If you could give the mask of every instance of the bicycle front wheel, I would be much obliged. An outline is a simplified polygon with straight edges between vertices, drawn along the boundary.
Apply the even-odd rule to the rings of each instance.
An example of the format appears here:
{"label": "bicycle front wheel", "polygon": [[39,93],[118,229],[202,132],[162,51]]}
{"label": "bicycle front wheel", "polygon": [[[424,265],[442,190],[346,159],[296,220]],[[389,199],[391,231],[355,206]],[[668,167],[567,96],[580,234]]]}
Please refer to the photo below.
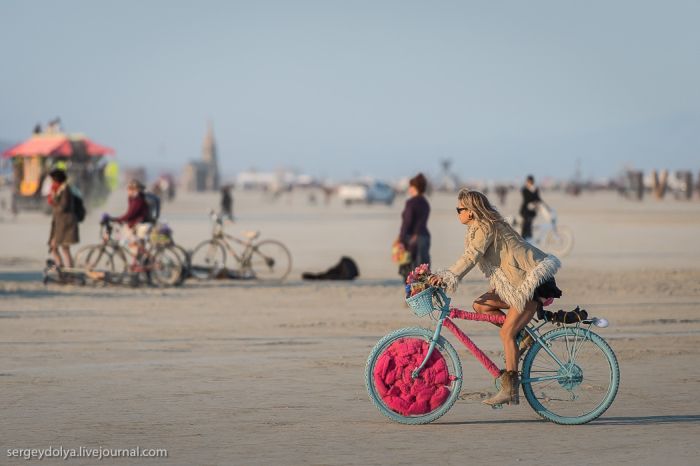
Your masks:
{"label": "bicycle front wheel", "polygon": [[264,240],[252,246],[248,265],[255,278],[262,280],[284,280],[291,270],[291,255],[288,249],[281,242],[274,240]]}
{"label": "bicycle front wheel", "polygon": [[544,249],[548,252],[560,257],[563,257],[570,253],[573,247],[574,239],[573,230],[567,226],[558,225],[555,230],[553,229],[548,231],[544,239]]}
{"label": "bicycle front wheel", "polygon": [[389,333],[379,341],[370,353],[365,370],[365,379],[369,397],[382,414],[395,422],[412,425],[430,423],[444,415],[453,405],[459,396],[462,384],[462,368],[458,355],[453,346],[444,338],[440,336],[426,365],[417,377],[413,378],[412,373],[423,361],[428,350],[433,333],[424,328],[406,328]]}
{"label": "bicycle front wheel", "polygon": [[75,260],[74,260],[76,267],[81,268],[86,268],[88,260],[88,256],[92,251],[92,250],[101,246],[102,245],[86,245],[77,250],[74,256]]}
{"label": "bicycle front wheel", "polygon": [[223,245],[219,242],[215,240],[206,240],[198,245],[193,251],[190,257],[190,272],[192,276],[198,279],[205,279],[212,278],[221,270],[225,268],[226,262],[226,251]]}
{"label": "bicycle front wheel", "polygon": [[76,262],[80,268],[84,268],[90,271],[101,275],[104,282],[118,284],[122,282],[127,272],[127,260],[120,248],[115,248],[110,245],[94,245],[81,249],[80,254],[76,256]]}
{"label": "bicycle front wheel", "polygon": [[575,425],[587,423],[601,416],[613,402],[617,393],[619,384],[619,367],[614,352],[602,338],[589,330],[578,327],[563,327],[547,332],[543,337],[545,347],[536,342],[529,350],[523,363],[522,376],[522,388],[528,403],[542,417],[558,424]]}

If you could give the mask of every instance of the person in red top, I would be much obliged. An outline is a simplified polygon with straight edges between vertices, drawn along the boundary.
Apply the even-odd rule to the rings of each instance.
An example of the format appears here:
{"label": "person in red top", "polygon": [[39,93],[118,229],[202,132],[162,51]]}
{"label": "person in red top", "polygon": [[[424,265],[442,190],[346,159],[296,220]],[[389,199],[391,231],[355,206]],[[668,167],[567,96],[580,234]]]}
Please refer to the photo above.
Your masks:
{"label": "person in red top", "polygon": [[144,187],[138,180],[131,180],[127,186],[128,202],[127,212],[121,216],[111,219],[114,221],[121,223],[126,223],[128,227],[133,229],[137,224],[144,223],[149,220],[149,211],[144,194]]}
{"label": "person in red top", "polygon": [[151,225],[150,213],[148,205],[145,199],[143,184],[136,180],[132,180],[127,184],[128,204],[127,212],[121,216],[111,218],[111,220],[121,223],[125,223],[128,227],[126,231],[129,242],[132,249],[136,247],[139,240],[143,240],[148,235]]}

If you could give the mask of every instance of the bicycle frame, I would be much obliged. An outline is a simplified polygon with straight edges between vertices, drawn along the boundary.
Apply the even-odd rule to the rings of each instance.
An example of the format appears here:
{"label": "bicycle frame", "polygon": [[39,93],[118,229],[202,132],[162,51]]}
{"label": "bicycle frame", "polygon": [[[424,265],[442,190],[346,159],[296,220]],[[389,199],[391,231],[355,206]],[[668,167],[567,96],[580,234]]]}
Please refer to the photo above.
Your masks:
{"label": "bicycle frame", "polygon": [[[213,224],[212,233],[212,240],[213,240],[224,246],[228,253],[230,253],[239,264],[243,264],[246,258],[250,257],[250,252],[252,248],[253,242],[252,240],[242,240],[224,232],[223,227],[223,218],[219,215],[212,213]],[[229,242],[232,242],[243,246],[244,248],[241,254],[239,255]]]}
{"label": "bicycle frame", "polygon": [[557,235],[557,226],[556,219],[552,219],[546,222],[537,223],[533,225],[533,240],[534,244],[539,245],[544,244],[545,238],[548,232],[552,231]]}
{"label": "bicycle frame", "polygon": [[125,258],[129,259],[131,263],[127,265],[131,273],[150,272],[153,268],[151,261],[155,247],[147,242],[145,239],[138,239],[135,241],[136,247],[136,252],[132,251],[130,244],[123,243],[122,239],[114,238],[114,226],[108,221],[103,223],[102,244],[110,247],[115,251],[119,250],[124,254]]}
{"label": "bicycle frame", "polygon": [[[440,336],[443,326],[447,328],[472,354],[494,378],[498,378],[502,372],[497,366],[451,319],[457,319],[477,321],[484,321],[496,324],[502,324],[507,316],[495,316],[460,310],[449,306],[451,299],[439,288],[437,293],[443,304],[439,307],[440,315],[427,352],[422,364],[412,372],[412,377],[416,379],[427,363]],[[544,342],[540,334],[539,329],[548,322],[544,321],[536,325],[528,324],[524,329],[534,340],[533,345],[539,343],[547,354],[562,368],[566,366]],[[582,321],[588,325],[585,329],[586,335],[577,346],[575,342],[569,350],[570,358],[570,366],[574,363],[576,355],[581,346],[589,337],[590,328],[594,321]],[[522,379],[520,383],[528,383],[560,379],[560,375],[538,377]],[[581,321],[574,326],[580,327]]]}
{"label": "bicycle frame", "polygon": [[[249,252],[252,246],[252,242],[242,240],[231,235],[222,233],[221,235],[214,238],[220,243],[224,245],[227,250],[234,258],[238,263],[244,262],[244,258],[249,257]],[[229,242],[230,241],[236,243],[240,245],[245,246],[243,252],[239,255]]]}

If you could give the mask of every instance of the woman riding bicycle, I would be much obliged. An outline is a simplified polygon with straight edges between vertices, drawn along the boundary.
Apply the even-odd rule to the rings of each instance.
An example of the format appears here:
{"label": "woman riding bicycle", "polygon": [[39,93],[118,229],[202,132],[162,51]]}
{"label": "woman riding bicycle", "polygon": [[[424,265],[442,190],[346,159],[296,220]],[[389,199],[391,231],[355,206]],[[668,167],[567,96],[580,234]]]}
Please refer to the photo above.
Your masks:
{"label": "woman riding bicycle", "polygon": [[448,269],[436,272],[429,280],[432,286],[445,286],[451,293],[456,290],[458,283],[476,264],[490,280],[491,289],[475,300],[472,306],[476,312],[494,315],[503,315],[505,309],[507,316],[500,331],[505,357],[506,369],[500,377],[501,389],[495,396],[483,401],[490,405],[505,404],[519,404],[518,351],[516,337],[532,318],[543,300],[561,297],[561,291],[556,285],[554,276],[560,266],[559,260],[554,256],[545,253],[523,240],[492,206],[484,194],[463,188],[458,195],[457,215],[460,222],[468,226],[464,254]]}

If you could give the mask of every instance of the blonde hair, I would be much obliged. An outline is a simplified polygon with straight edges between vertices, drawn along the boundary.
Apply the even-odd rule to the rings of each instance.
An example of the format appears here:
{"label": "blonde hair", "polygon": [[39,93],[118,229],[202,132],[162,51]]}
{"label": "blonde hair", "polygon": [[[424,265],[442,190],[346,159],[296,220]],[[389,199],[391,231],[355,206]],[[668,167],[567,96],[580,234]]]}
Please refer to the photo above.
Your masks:
{"label": "blonde hair", "polygon": [[458,192],[458,203],[473,212],[476,219],[480,221],[485,221],[492,224],[498,221],[503,221],[501,214],[492,206],[488,199],[483,193],[463,188]]}

